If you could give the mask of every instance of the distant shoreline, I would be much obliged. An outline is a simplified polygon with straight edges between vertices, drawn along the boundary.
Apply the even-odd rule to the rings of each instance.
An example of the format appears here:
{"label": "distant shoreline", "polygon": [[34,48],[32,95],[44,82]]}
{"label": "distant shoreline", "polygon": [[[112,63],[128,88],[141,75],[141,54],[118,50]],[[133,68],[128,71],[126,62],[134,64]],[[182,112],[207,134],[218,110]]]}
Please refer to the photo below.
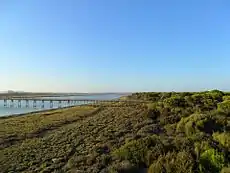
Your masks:
{"label": "distant shoreline", "polygon": [[0,99],[9,98],[20,98],[22,97],[27,98],[44,97],[68,97],[79,96],[83,96],[100,95],[107,95],[111,94],[126,95],[131,94],[129,93],[0,93]]}
{"label": "distant shoreline", "polygon": [[[87,106],[87,104],[83,103],[84,104],[74,105],[73,105],[65,107],[54,108],[50,109],[38,110],[22,113],[15,113],[13,114],[0,116],[0,119],[10,118],[12,117],[23,116],[31,114],[35,114],[40,113],[51,111],[60,110],[66,109],[74,107],[85,106]],[[110,99],[113,100],[123,100],[127,99],[127,95],[124,94],[123,96],[120,96],[116,98]],[[108,94],[119,94],[117,93],[104,93],[105,95]],[[88,93],[90,94],[85,94],[88,95],[94,95],[96,94]],[[59,97],[54,95],[53,95],[52,97]],[[0,93],[0,100],[2,99]],[[49,96],[42,96],[45,97],[51,97]],[[41,97],[39,96],[33,96],[36,97]],[[102,95],[100,94],[98,93],[98,95]],[[66,96],[68,97],[67,94]],[[29,97],[31,96],[26,96]],[[17,97],[12,97],[15,98]],[[75,96],[77,96],[76,94]],[[62,97],[61,95],[60,97]]]}

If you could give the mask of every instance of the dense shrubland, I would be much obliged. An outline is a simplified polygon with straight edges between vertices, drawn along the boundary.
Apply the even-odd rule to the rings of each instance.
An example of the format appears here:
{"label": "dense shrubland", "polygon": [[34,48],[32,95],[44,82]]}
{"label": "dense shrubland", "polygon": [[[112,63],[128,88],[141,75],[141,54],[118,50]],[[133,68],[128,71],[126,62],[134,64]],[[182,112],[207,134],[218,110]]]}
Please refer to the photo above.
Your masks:
{"label": "dense shrubland", "polygon": [[[194,93],[136,93],[126,98],[126,99],[151,101],[147,104],[142,104],[130,105],[127,103],[120,103],[114,106],[91,107],[71,108],[64,111],[42,115],[18,117],[7,119],[0,119],[1,132],[0,136],[2,147],[0,154],[0,163],[2,172],[54,172],[58,173],[65,172],[99,172],[106,173],[124,172],[170,173],[219,173],[217,172],[226,173],[230,172],[230,94],[216,90],[211,91]],[[33,136],[34,132],[40,133],[43,128],[42,134]],[[9,136],[15,142],[9,143]],[[36,126],[30,126],[34,122]],[[30,123],[26,125],[22,123]]]}

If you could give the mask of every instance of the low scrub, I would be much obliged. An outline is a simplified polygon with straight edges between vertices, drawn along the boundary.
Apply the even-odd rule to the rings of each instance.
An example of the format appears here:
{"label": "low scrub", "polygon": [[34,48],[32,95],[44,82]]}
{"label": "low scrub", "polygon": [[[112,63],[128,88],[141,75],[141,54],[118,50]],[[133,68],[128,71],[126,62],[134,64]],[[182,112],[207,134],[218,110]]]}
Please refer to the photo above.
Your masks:
{"label": "low scrub", "polygon": [[148,173],[175,173],[192,173],[193,171],[194,162],[193,158],[190,153],[189,153],[185,151],[183,151],[176,153],[177,152],[168,153],[165,155],[161,155],[158,159],[153,162],[149,168]]}

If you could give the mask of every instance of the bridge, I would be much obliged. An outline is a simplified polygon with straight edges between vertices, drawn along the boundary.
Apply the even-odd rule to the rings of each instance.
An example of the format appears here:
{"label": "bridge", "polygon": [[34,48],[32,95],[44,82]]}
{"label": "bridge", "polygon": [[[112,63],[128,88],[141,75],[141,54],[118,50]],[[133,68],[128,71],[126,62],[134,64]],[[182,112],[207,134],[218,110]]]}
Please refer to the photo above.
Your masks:
{"label": "bridge", "polygon": [[103,103],[108,103],[112,104],[121,103],[143,103],[147,103],[150,101],[131,100],[120,100],[116,99],[112,100],[103,100],[85,99],[74,99],[56,98],[38,98],[36,97],[32,98],[24,97],[26,98],[19,97],[15,98],[11,97],[13,98],[6,98],[0,99],[4,101],[4,107],[16,107],[20,108],[24,106],[24,107],[28,108],[31,107],[35,108],[39,107],[43,108],[45,107],[45,103],[50,105],[48,106],[51,108],[55,107],[54,106],[55,103],[56,105],[56,107],[63,107],[63,104],[68,107],[69,106],[85,105],[86,104],[95,105]]}

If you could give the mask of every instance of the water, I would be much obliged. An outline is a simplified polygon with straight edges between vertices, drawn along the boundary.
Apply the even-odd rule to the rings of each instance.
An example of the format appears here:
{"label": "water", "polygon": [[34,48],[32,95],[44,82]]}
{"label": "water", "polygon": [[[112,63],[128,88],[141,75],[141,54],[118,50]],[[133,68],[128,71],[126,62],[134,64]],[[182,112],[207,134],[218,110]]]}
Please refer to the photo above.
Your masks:
{"label": "water", "polygon": [[[16,101],[15,100],[13,107],[10,106],[10,101],[8,101],[7,106],[8,107],[4,107],[4,101],[2,100],[0,100],[0,116],[4,116],[11,115],[27,113],[36,111],[47,110],[52,109],[59,108],[59,103],[56,101],[53,102],[53,106],[51,109],[49,100],[44,102],[44,107],[42,107],[42,103],[41,101],[37,101],[36,103],[37,107],[35,108],[33,108],[33,100],[29,101],[29,107],[26,107],[26,103],[25,101],[21,101],[21,107],[18,106],[18,102]],[[43,98],[56,99],[54,98],[61,99],[78,99],[85,100],[83,99],[102,100],[109,100],[116,99],[122,96],[122,94],[98,94],[94,95],[77,96],[59,97],[45,97]],[[61,105],[62,108],[65,107],[71,106],[84,104],[83,102],[79,102],[78,100],[78,102],[70,104],[67,103],[69,102],[62,102]]]}

